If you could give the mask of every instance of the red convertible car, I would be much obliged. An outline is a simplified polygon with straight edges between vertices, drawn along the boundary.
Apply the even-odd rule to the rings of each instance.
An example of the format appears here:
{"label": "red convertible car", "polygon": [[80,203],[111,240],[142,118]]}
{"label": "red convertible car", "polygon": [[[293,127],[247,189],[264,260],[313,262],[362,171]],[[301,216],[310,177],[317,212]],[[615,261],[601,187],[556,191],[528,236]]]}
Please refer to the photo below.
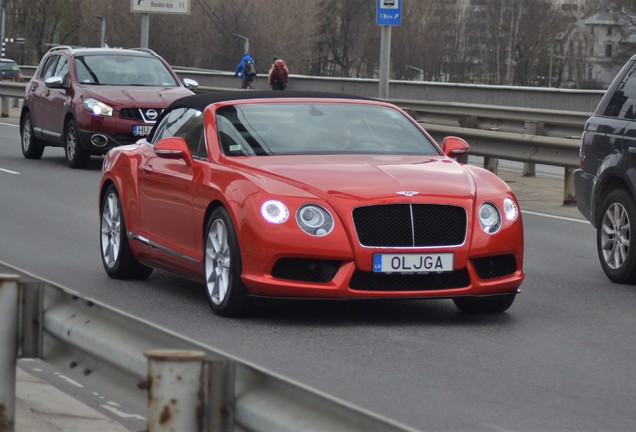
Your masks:
{"label": "red convertible car", "polygon": [[400,298],[450,298],[462,312],[499,313],[511,307],[523,279],[523,227],[518,202],[509,187],[493,173],[478,167],[462,164],[454,159],[469,152],[465,140],[448,136],[439,146],[417,122],[396,106],[377,100],[310,92],[262,92],[202,93],[176,100],[163,113],[149,136],[133,144],[112,149],[104,159],[100,189],[101,255],[105,271],[113,278],[146,278],[155,268],[204,283],[211,309],[218,315],[235,316],[243,313],[253,296],[334,299]]}

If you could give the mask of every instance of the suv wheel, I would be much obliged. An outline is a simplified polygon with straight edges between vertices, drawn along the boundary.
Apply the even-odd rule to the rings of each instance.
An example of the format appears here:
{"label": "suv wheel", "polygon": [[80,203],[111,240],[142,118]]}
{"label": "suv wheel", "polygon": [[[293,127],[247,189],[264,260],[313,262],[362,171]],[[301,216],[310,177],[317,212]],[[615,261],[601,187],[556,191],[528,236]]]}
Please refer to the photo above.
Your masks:
{"label": "suv wheel", "polygon": [[636,206],[630,194],[625,189],[618,189],[609,193],[603,202],[601,209],[601,222],[597,230],[597,250],[602,267],[608,278],[616,283],[632,283],[636,281],[636,247],[631,247],[631,236],[632,224],[636,224]]}
{"label": "suv wheel", "polygon": [[40,140],[35,137],[30,113],[26,112],[24,116],[21,127],[21,145],[23,156],[27,159],[40,159],[43,153],[45,145]]}
{"label": "suv wheel", "polygon": [[82,169],[87,167],[90,160],[90,154],[83,149],[79,141],[79,136],[76,125],[75,120],[69,120],[66,125],[64,141],[66,158],[68,166],[72,168],[80,168]]}

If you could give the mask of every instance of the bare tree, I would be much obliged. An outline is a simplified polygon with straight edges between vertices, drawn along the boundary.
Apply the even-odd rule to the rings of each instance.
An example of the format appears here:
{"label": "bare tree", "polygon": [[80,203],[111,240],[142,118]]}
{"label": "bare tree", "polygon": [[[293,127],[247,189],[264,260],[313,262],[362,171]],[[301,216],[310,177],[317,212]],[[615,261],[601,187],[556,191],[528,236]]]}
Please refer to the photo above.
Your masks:
{"label": "bare tree", "polygon": [[7,12],[7,19],[6,28],[7,34],[13,34],[25,38],[25,44],[21,48],[21,62],[36,63],[52,44],[75,44],[79,22],[77,13],[80,0],[5,0],[4,7]]}

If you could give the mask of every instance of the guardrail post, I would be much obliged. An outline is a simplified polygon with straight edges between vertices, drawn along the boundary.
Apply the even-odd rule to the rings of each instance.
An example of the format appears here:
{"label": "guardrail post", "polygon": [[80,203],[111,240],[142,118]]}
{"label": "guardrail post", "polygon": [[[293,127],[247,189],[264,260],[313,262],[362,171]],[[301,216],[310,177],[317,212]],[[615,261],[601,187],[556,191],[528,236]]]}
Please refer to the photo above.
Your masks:
{"label": "guardrail post", "polygon": [[203,386],[203,364],[205,353],[199,351],[165,350],[154,350],[143,353],[148,359],[148,415],[147,420],[148,432],[159,432],[180,431],[203,432],[204,391]]}
{"label": "guardrail post", "polygon": [[17,343],[18,335],[17,331],[18,317],[18,284],[19,276],[15,275],[0,274],[0,432],[13,432],[15,427],[15,404]]}
{"label": "guardrail post", "polygon": [[9,101],[10,97],[2,96],[0,105],[1,105],[0,117],[4,118],[9,116]]}
{"label": "guardrail post", "polygon": [[[534,121],[526,121],[524,124],[524,130],[527,135],[544,135],[544,125],[542,122]],[[525,176],[536,176],[536,164],[531,162],[525,162],[523,166],[522,175]]]}
{"label": "guardrail post", "polygon": [[18,294],[19,296],[19,316],[18,333],[19,337],[18,358],[42,358],[43,346],[43,312],[44,290],[44,284],[39,282],[20,282]]}
{"label": "guardrail post", "polygon": [[[458,118],[458,126],[462,128],[466,128],[475,129],[477,128],[477,120],[475,116],[471,115],[460,115]],[[458,162],[465,164],[469,163],[468,162],[469,155],[467,154],[457,158]]]}
{"label": "guardrail post", "polygon": [[564,193],[563,204],[569,204],[576,203],[576,194],[574,186],[574,169],[566,167],[564,170]]}
{"label": "guardrail post", "polygon": [[209,432],[228,431],[234,430],[234,392],[235,372],[236,366],[234,362],[220,360],[206,361],[206,391],[205,426],[204,430]]}
{"label": "guardrail post", "polygon": [[497,174],[498,168],[498,163],[499,159],[498,158],[488,157],[484,157],[484,168],[496,174]]}

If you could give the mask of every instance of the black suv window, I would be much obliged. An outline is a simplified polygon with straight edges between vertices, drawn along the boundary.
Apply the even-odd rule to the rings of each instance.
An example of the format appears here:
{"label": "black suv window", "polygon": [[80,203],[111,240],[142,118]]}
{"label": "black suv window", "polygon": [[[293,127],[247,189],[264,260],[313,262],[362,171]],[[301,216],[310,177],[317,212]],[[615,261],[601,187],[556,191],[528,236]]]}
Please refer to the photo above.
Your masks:
{"label": "black suv window", "polygon": [[634,120],[636,116],[636,64],[628,72],[618,86],[607,107],[604,114],[606,116],[630,120]]}

